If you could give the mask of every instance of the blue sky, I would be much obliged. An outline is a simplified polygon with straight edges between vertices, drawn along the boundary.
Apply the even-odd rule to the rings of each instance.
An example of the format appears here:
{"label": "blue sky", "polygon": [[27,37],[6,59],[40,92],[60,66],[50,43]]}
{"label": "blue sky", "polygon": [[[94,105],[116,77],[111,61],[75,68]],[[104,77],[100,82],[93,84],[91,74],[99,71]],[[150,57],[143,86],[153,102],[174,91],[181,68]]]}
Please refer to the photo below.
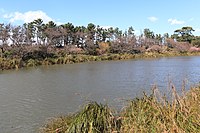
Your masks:
{"label": "blue sky", "polygon": [[144,28],[148,28],[156,33],[164,34],[165,33],[173,34],[173,31],[184,26],[192,26],[195,30],[194,34],[200,36],[200,16],[199,14],[200,10],[199,6],[200,2],[199,0],[148,0],[69,0],[6,0],[0,3],[0,23],[23,24],[23,23],[32,21],[40,17],[46,22],[52,20],[58,24],[70,22],[76,25],[83,25],[85,26],[89,23],[94,23],[94,24],[106,27],[112,26],[113,27],[118,27],[122,30],[126,30],[128,27],[132,26],[135,30],[135,34],[140,34]]}

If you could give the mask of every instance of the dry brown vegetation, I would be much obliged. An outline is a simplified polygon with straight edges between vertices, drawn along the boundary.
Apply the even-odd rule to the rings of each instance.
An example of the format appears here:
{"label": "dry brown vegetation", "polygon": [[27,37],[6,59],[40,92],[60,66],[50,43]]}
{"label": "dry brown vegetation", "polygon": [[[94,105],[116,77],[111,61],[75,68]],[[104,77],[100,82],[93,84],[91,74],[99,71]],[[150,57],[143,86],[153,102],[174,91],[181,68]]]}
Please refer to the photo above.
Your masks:
{"label": "dry brown vegetation", "polygon": [[117,41],[109,42],[101,42],[96,45],[89,45],[86,47],[78,47],[74,45],[68,45],[61,47],[54,46],[50,45],[44,46],[46,45],[36,45],[14,46],[16,45],[9,46],[5,46],[1,47],[0,54],[0,70],[9,69],[17,69],[22,67],[44,65],[62,64],[75,63],[92,61],[111,60],[131,59],[140,58],[151,58],[168,56],[191,55],[200,55],[200,49],[188,43],[184,42],[176,42],[172,39],[166,39],[166,43],[162,45],[157,44],[147,45],[143,37],[140,43],[133,41],[127,42],[123,39]]}
{"label": "dry brown vegetation", "polygon": [[178,94],[174,86],[172,84],[171,89],[171,98],[166,98],[166,96],[161,94],[157,88],[153,88],[152,95],[147,95],[144,93],[143,97],[134,99],[129,101],[127,105],[119,114],[115,115],[114,111],[110,109],[107,105],[97,104],[99,103],[93,102],[88,104],[80,111],[74,114],[53,119],[46,124],[40,131],[43,133],[73,133],[77,132],[88,133],[131,133],[129,132],[145,133],[149,132],[156,133],[186,133],[190,132],[192,133],[196,133],[200,132],[200,87],[195,87],[186,92],[183,89],[182,94]]}

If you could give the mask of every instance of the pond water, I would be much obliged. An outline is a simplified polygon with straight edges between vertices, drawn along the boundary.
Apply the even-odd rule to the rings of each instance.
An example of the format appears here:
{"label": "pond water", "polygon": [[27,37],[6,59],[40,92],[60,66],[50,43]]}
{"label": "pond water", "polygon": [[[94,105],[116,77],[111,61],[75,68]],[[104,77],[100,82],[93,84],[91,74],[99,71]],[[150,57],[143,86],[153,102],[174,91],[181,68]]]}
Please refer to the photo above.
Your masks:
{"label": "pond water", "polygon": [[76,64],[58,65],[45,67],[41,67],[25,69],[5,71],[0,71],[0,132],[5,133],[27,133],[38,132],[38,128],[49,118],[74,112],[80,109],[81,105],[89,101],[95,101],[103,103],[106,103],[113,108],[119,109],[122,107],[126,100],[141,96],[144,91],[148,93],[150,92],[153,85],[157,85],[161,92],[167,92],[169,89],[169,82],[173,82],[177,89],[180,90],[184,81],[187,88],[200,82],[200,56],[192,56],[190,57],[175,57],[151,59],[132,60],[120,61],[111,61],[95,62]]}

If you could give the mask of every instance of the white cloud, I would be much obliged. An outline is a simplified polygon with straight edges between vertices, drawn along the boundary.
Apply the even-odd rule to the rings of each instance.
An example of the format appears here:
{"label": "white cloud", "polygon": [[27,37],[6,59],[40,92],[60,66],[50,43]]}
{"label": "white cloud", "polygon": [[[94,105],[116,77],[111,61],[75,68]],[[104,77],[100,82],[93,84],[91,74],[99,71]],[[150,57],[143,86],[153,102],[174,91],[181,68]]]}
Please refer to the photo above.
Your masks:
{"label": "white cloud", "polygon": [[200,33],[200,28],[193,29],[196,31],[194,31],[194,35],[199,35]]}
{"label": "white cloud", "polygon": [[66,24],[64,22],[54,21],[56,25],[61,25]]}
{"label": "white cloud", "polygon": [[137,35],[140,35],[141,33],[141,31],[137,29],[136,28],[134,32],[136,36]]}
{"label": "white cloud", "polygon": [[29,11],[24,13],[16,12],[8,14],[4,14],[4,16],[3,17],[10,20],[8,21],[12,23],[13,23],[17,21],[22,21],[26,23],[34,21],[36,19],[40,18],[42,19],[44,23],[46,23],[50,21],[52,21],[54,20],[45,13],[45,12],[39,10],[37,11]]}
{"label": "white cloud", "polygon": [[171,19],[168,19],[168,22],[172,25],[180,25],[185,23],[185,21],[181,21],[176,19],[169,18]]}
{"label": "white cloud", "polygon": [[153,16],[150,17],[148,17],[148,20],[152,22],[155,22],[159,19]]}
{"label": "white cloud", "polygon": [[194,30],[197,32],[200,32],[200,28],[198,28]]}
{"label": "white cloud", "polygon": [[108,29],[112,27],[113,26],[99,26],[104,29]]}

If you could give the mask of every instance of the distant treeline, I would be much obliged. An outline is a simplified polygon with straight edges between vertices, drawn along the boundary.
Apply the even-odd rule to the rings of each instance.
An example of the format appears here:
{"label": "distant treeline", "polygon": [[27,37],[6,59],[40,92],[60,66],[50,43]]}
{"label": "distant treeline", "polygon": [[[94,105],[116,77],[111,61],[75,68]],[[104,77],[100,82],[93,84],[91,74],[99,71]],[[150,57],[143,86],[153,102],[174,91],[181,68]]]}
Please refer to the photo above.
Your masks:
{"label": "distant treeline", "polygon": [[175,39],[178,41],[189,42],[196,46],[200,47],[200,36],[194,36],[191,32],[195,30],[191,27],[184,27],[180,29],[175,30],[173,35],[169,36],[168,32],[163,35],[159,34],[155,34],[154,32],[147,28],[139,36],[135,36],[133,27],[128,27],[128,30],[124,31],[120,30],[118,27],[114,28],[113,27],[107,28],[101,27],[101,26],[90,23],[86,26],[75,26],[71,23],[68,23],[60,25],[56,25],[52,20],[45,24],[42,19],[37,19],[32,22],[23,24],[22,26],[14,26],[10,24],[0,24],[0,41],[1,45],[8,45],[8,44],[17,46],[28,45],[53,45],[58,47],[70,45],[74,45],[81,48],[94,46],[98,47],[98,44],[102,42],[111,42],[123,45],[132,45],[132,47],[139,47],[153,45],[158,44],[156,45],[166,44],[166,39],[170,38]]}
{"label": "distant treeline", "polygon": [[[161,54],[161,56],[168,55],[177,55],[191,53],[195,52],[196,53],[200,53],[200,36],[195,36],[191,33],[195,30],[191,27],[183,27],[174,31],[174,34],[170,36],[167,32],[164,35],[156,34],[148,28],[144,29],[142,34],[135,36],[134,30],[132,26],[127,28],[129,30],[121,31],[118,27],[112,28],[114,27],[107,28],[97,25],[90,23],[86,26],[75,26],[71,23],[61,24],[63,25],[57,25],[52,21],[44,24],[42,19],[37,19],[32,22],[23,24],[22,26],[14,26],[10,24],[0,24],[0,69],[5,69],[18,68],[26,66],[32,66],[44,64],[65,64],[69,62],[81,62],[86,61],[101,60],[124,59],[135,58],[135,55],[142,54],[149,57],[148,52],[154,53],[153,56],[157,54]],[[99,56],[94,59],[92,56]],[[74,57],[69,56],[67,55],[74,55]],[[62,60],[58,59],[62,57]],[[152,55],[150,53],[150,58]],[[79,58],[77,61],[77,57]]]}

